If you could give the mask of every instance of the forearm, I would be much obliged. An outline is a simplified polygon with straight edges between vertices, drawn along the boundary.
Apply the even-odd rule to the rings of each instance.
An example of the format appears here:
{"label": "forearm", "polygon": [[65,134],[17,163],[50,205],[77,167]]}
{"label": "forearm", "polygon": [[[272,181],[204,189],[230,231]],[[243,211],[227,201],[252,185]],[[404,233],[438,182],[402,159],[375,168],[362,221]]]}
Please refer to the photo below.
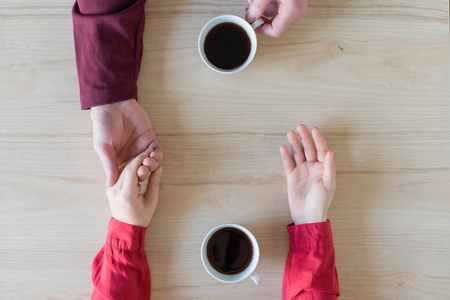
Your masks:
{"label": "forearm", "polygon": [[287,259],[286,264],[283,282],[283,300],[318,299],[337,299],[340,293],[335,262],[335,255],[330,224],[328,220],[325,222],[299,225],[295,226],[288,225],[288,229],[290,241],[290,247]]}
{"label": "forearm", "polygon": [[86,109],[96,106],[113,103],[130,99],[137,99],[137,80],[141,64],[143,47],[143,35],[145,23],[145,0],[104,0],[100,1],[86,0],[79,0],[75,3],[72,11],[76,60],[80,91],[81,109]]}
{"label": "forearm", "polygon": [[108,232],[105,244],[95,258],[92,265],[92,281],[94,286],[91,299],[113,299],[118,300],[127,299],[146,300],[150,299],[150,273],[148,264],[144,249],[146,228],[144,227],[130,225],[111,218],[108,228]]}

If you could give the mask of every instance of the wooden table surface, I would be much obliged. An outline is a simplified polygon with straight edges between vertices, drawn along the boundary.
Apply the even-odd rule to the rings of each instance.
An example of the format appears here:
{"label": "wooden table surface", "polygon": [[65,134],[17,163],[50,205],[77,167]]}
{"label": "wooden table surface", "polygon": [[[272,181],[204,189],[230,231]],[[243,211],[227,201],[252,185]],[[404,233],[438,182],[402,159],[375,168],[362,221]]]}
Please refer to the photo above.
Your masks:
{"label": "wooden table surface", "polygon": [[[236,74],[226,76],[210,71],[200,59],[197,48],[197,37],[203,25],[212,17],[222,14],[243,15],[246,0],[211,1],[149,0],[146,7],[146,26],[143,64],[139,80],[140,103],[148,113],[164,150],[162,186],[159,205],[147,233],[146,249],[152,276],[152,299],[280,299],[283,272],[288,246],[286,227],[290,220],[286,197],[284,173],[278,151],[279,145],[286,143],[285,134],[299,123],[320,127],[336,157],[337,171],[337,191],[329,212],[334,236],[336,259],[342,299],[450,299],[450,169],[448,27],[448,1],[367,0],[355,1],[311,0],[307,15],[293,24],[280,39],[258,37],[258,52],[250,67]],[[80,110],[70,11],[74,0],[1,0],[0,8],[0,299],[88,299],[92,288],[90,269],[92,260],[104,242],[110,213],[105,194],[103,168],[92,147],[92,133],[89,112]],[[258,287],[249,279],[232,285],[219,283],[206,273],[199,258],[202,238],[213,227],[226,221],[243,225],[254,233],[260,244],[261,258],[257,269],[264,281]]]}

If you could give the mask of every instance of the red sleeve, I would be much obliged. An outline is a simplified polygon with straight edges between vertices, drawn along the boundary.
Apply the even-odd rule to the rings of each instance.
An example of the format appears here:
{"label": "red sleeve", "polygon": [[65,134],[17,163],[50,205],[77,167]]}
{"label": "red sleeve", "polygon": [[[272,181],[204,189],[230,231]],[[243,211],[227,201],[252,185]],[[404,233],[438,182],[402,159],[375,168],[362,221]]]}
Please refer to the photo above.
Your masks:
{"label": "red sleeve", "polygon": [[291,224],[287,227],[289,235],[290,247],[286,263],[283,284],[283,300],[303,300],[310,299],[321,300],[336,299],[340,294],[336,267],[335,266],[335,254],[330,223],[330,221],[325,222],[299,225],[295,226]]}
{"label": "red sleeve", "polygon": [[92,265],[92,281],[94,286],[91,299],[123,299],[146,300],[150,299],[150,273],[148,264],[144,249],[145,235],[147,228],[127,224],[111,218],[109,223],[107,236],[105,244],[95,258]]}
{"label": "red sleeve", "polygon": [[143,47],[143,35],[145,23],[145,0],[76,0],[72,12],[76,61],[80,91],[81,109],[87,109],[96,106],[132,99],[137,99],[137,80],[141,64]]}

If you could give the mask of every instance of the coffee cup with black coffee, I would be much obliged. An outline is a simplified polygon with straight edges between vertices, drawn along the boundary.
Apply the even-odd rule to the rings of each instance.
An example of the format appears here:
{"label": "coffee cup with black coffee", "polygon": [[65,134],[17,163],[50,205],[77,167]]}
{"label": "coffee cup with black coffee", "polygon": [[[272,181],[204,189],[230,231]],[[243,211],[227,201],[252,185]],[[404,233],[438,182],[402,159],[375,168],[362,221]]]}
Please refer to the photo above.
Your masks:
{"label": "coffee cup with black coffee", "polygon": [[262,278],[255,272],[259,259],[259,246],[253,234],[247,229],[239,225],[233,224],[223,224],[212,229],[204,238],[201,248],[201,260],[206,270],[211,276],[220,281],[228,283],[238,282],[248,277],[252,278],[256,284],[260,284]]}
{"label": "coffee cup with black coffee", "polygon": [[251,24],[239,17],[231,15],[223,15],[211,19],[203,28],[199,35],[198,46],[200,55],[205,64],[213,70],[225,74],[238,72],[248,66],[255,56],[257,48],[257,39],[255,29],[264,23],[263,19],[258,19]]}

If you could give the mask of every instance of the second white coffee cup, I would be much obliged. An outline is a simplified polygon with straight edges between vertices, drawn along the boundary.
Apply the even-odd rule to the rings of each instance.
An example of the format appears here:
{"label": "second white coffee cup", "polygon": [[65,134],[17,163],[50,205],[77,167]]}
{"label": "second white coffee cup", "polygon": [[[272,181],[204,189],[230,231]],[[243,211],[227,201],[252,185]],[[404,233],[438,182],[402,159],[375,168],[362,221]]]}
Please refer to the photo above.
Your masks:
{"label": "second white coffee cup", "polygon": [[[227,283],[232,283],[241,281],[249,276],[256,284],[260,284],[262,280],[261,278],[255,270],[259,261],[260,252],[258,244],[256,239],[250,231],[244,227],[234,224],[222,224],[212,229],[205,237],[202,244],[201,249],[201,259],[204,266],[206,270],[211,276],[220,281]],[[210,238],[218,231],[223,228],[229,228],[229,227],[238,229],[244,233],[248,237],[252,244],[253,251],[251,260],[249,264],[246,269],[241,272],[237,274],[232,275],[228,275],[218,272],[210,263],[208,259],[207,249]]]}

